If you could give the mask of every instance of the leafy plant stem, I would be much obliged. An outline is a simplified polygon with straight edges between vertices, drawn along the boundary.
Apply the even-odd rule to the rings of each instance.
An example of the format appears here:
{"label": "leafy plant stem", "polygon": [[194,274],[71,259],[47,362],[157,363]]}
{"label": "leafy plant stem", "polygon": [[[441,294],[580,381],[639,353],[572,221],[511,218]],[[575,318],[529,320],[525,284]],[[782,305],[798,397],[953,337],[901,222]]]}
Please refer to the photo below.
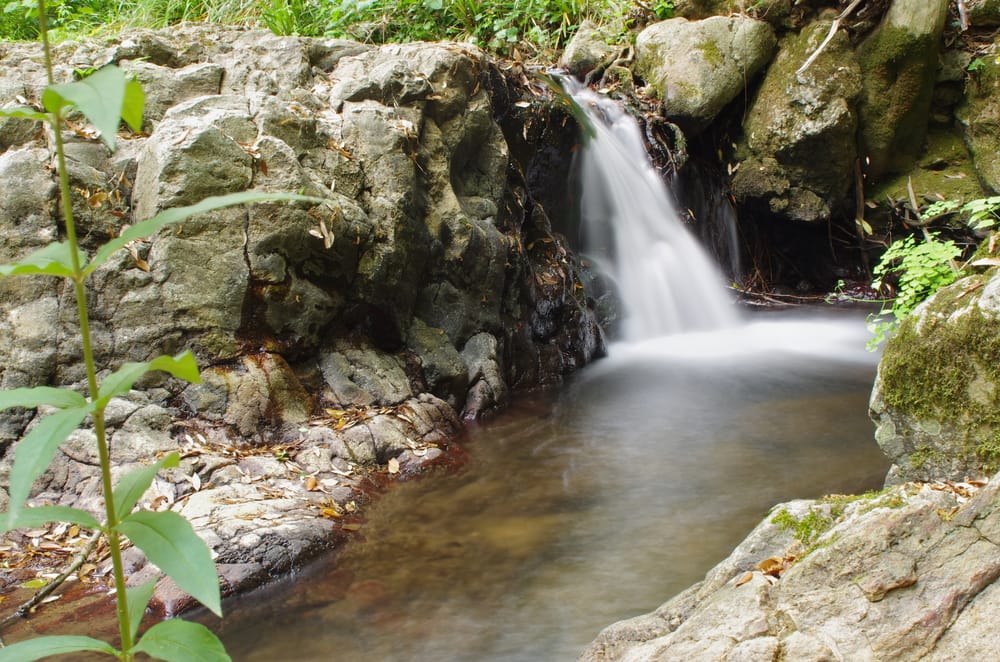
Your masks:
{"label": "leafy plant stem", "polygon": [[[90,330],[84,271],[80,259],[68,171],[65,160],[65,151],[62,133],[63,125],[62,109],[52,113],[52,127],[54,138],[61,203],[67,240],[70,246],[72,274],[89,396],[94,408],[91,413],[97,444],[106,517],[105,532],[111,556],[116,598],[116,605],[121,642],[121,659],[127,662],[133,660],[132,631],[121,552],[121,540],[117,528],[119,521],[114,504],[110,454],[107,439],[104,417],[104,407],[100,401],[96,367]],[[45,20],[46,11],[45,0],[38,0],[40,24],[47,76],[50,85],[54,84],[54,76]]]}

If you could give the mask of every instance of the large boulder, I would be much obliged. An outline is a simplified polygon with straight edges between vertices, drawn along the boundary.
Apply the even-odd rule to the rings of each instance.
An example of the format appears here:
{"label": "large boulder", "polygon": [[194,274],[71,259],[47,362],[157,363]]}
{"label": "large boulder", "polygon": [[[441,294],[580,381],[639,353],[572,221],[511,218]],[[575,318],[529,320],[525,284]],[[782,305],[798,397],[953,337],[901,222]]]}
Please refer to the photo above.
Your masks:
{"label": "large boulder", "polygon": [[882,494],[853,497],[835,497],[816,502],[797,501],[777,506],[724,561],[711,570],[704,579],[651,613],[608,626],[580,657],[581,662],[661,662],[684,659],[727,660],[794,660],[804,662],[827,660],[955,660],[1000,646],[1000,639],[989,615],[998,603],[995,579],[1000,576],[1000,559],[995,541],[1000,533],[1000,480],[997,476],[983,489],[967,484],[902,485]]}
{"label": "large boulder", "polygon": [[906,318],[886,346],[871,399],[871,415],[877,425],[876,440],[893,463],[888,480],[962,479],[968,476],[978,477],[1000,469],[1000,269],[992,267],[985,273],[968,276],[941,290]]}
{"label": "large boulder", "polygon": [[842,207],[854,177],[856,154],[855,137],[858,124],[856,102],[861,89],[861,73],[845,34],[839,32],[804,72],[796,72],[828,35],[830,23],[821,21],[782,41],[779,54],[768,70],[744,122],[744,134],[737,150],[738,168],[731,184],[738,200],[763,207],[767,212],[793,220],[814,222],[828,220],[834,212]]}
{"label": "large boulder", "polygon": [[[281,571],[328,542],[332,527],[356,495],[358,465],[379,463],[404,476],[443,456],[442,448],[458,433],[460,411],[474,419],[505,405],[512,389],[555,383],[603,351],[603,334],[585,297],[575,257],[535,196],[552,193],[538,186],[538,134],[569,136],[572,124],[472,46],[457,44],[368,45],[207,26],[187,26],[164,32],[136,31],[119,40],[60,44],[55,49],[56,79],[70,81],[75,71],[115,63],[144,82],[150,103],[143,134],[121,134],[117,153],[78,133],[66,131],[67,162],[79,232],[89,252],[128,225],[207,196],[243,191],[305,192],[320,202],[252,205],[199,214],[114,254],[88,281],[92,337],[101,370],[191,348],[203,367],[202,383],[188,385],[153,374],[115,402],[107,423],[114,461],[126,469],[172,448],[185,451],[182,466],[157,482],[162,502],[183,508],[223,563],[255,567],[254,578]],[[51,278],[0,280],[0,384],[7,388],[51,384],[81,387],[86,380],[71,288]],[[60,237],[49,134],[32,120],[0,121],[0,182],[9,193],[0,202],[0,259],[10,262]],[[92,456],[93,432],[82,429],[35,488],[32,499],[98,510],[99,482]],[[38,46],[10,43],[0,61],[0,107],[39,98],[45,82]],[[35,411],[13,410],[0,416],[0,486],[6,484],[18,439],[41,419]],[[555,147],[546,143],[545,165]]]}
{"label": "large boulder", "polygon": [[[981,67],[971,74],[965,92],[963,102],[956,111],[956,116],[973,159],[980,181],[994,193],[1000,193],[1000,161],[995,157],[1000,151],[1000,63],[994,58],[983,58]],[[1000,38],[994,40],[994,47],[1000,45]]]}
{"label": "large boulder", "polygon": [[643,77],[663,102],[663,111],[670,119],[690,128],[702,128],[745,89],[747,85],[769,62],[774,52],[776,40],[773,30],[768,24],[742,16],[725,17],[717,16],[698,21],[676,18],[652,24],[636,37],[636,72]]}
{"label": "large boulder", "polygon": [[859,46],[858,57],[862,70],[863,94],[860,106],[862,154],[867,158],[867,172],[873,177],[906,170],[920,152],[927,127],[948,5],[948,0],[894,0],[878,29]]}

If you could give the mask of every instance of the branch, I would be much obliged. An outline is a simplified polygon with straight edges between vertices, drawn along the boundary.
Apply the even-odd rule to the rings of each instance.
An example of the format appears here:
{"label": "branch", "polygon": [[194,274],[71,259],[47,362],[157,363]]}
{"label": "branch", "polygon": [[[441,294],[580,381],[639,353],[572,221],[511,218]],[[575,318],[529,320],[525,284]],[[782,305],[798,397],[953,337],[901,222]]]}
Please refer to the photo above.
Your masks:
{"label": "branch", "polygon": [[829,32],[824,40],[819,46],[800,67],[795,73],[800,76],[817,58],[827,46],[834,36],[840,25],[840,22],[848,16],[860,5],[863,0],[853,0],[853,2],[839,15],[833,20]]}
{"label": "branch", "polygon": [[[78,570],[94,550],[103,531],[98,530],[92,534],[84,548],[76,555],[70,565],[59,575],[43,587],[30,599],[24,603],[0,622],[0,633],[7,626],[16,621],[27,616],[31,611],[57,588],[72,574]],[[0,649],[4,646],[0,638]]]}

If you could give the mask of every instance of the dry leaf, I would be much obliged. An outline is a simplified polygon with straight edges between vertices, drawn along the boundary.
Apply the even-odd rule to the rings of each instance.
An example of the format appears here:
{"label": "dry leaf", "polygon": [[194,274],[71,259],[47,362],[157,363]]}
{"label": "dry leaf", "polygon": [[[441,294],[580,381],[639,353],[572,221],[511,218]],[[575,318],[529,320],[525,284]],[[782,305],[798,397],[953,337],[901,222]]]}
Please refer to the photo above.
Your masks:
{"label": "dry leaf", "polygon": [[307,491],[315,491],[318,487],[318,482],[316,478],[312,476],[308,476],[305,480],[305,487]]}
{"label": "dry leaf", "polygon": [[740,578],[735,581],[735,586],[740,586],[748,582],[752,579],[753,575],[752,571],[746,571]]}
{"label": "dry leaf", "polygon": [[400,469],[400,465],[398,459],[394,458],[390,458],[388,462],[388,470],[390,474],[397,474]]}

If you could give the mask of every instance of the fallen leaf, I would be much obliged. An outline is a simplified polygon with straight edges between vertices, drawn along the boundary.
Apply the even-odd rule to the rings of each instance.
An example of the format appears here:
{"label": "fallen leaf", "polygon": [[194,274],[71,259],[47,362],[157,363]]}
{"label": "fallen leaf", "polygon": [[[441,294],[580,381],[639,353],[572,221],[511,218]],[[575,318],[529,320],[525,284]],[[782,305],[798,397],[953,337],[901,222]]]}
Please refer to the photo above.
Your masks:
{"label": "fallen leaf", "polygon": [[318,482],[316,478],[312,476],[308,476],[305,480],[305,487],[307,491],[315,491],[318,487]]}
{"label": "fallen leaf", "polygon": [[361,523],[346,523],[341,526],[342,530],[351,531],[358,531],[361,527]]}
{"label": "fallen leaf", "polygon": [[390,458],[388,462],[388,470],[390,474],[395,474],[399,472],[400,468],[399,461],[395,458]]}
{"label": "fallen leaf", "polygon": [[748,582],[752,579],[753,575],[752,571],[746,571],[740,578],[735,581],[735,586],[740,586]]}

